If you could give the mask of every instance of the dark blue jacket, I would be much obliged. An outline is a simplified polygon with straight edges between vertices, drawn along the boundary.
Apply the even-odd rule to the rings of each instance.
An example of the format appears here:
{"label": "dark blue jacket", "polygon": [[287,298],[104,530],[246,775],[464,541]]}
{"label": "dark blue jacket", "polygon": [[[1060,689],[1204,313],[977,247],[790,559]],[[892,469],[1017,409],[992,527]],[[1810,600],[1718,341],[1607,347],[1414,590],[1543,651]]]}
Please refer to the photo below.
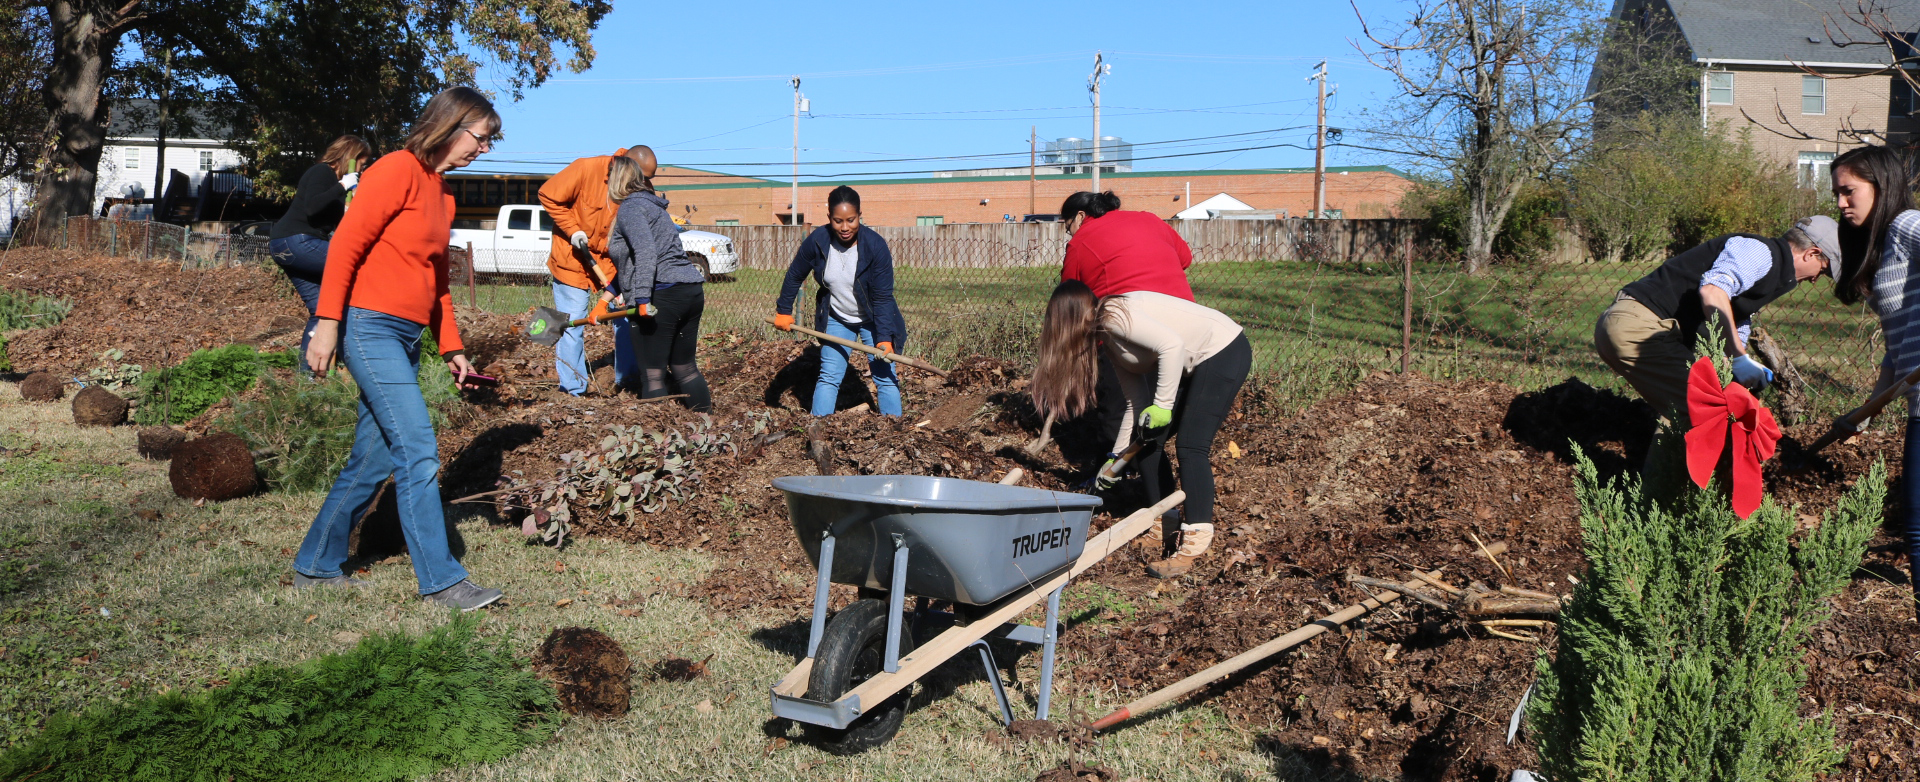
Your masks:
{"label": "dark blue jacket", "polygon": [[[893,261],[885,239],[863,225],[856,235],[855,243],[858,251],[854,292],[862,316],[874,333],[875,342],[891,342],[896,353],[904,350],[907,333],[894,297]],[[815,304],[815,330],[825,331],[830,305],[827,300],[828,293],[822,277],[829,244],[833,241],[830,227],[822,226],[811,233],[802,243],[788,269],[776,307],[778,314],[791,314],[794,302],[807,276],[812,275],[818,288]]]}

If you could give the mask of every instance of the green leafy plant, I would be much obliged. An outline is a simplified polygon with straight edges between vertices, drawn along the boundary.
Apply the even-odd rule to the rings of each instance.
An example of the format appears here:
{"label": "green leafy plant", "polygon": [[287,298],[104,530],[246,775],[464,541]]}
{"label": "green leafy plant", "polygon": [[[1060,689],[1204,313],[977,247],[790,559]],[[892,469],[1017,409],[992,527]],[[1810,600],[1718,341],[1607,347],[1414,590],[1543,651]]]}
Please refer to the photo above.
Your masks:
{"label": "green leafy plant", "polygon": [[0,332],[0,371],[12,371],[12,366],[7,353],[7,340],[4,332]]}
{"label": "green leafy plant", "polygon": [[1831,610],[1827,601],[1845,586],[1879,520],[1886,489],[1886,468],[1877,462],[1796,546],[1797,510],[1767,502],[1744,521],[1731,512],[1724,476],[1702,491],[1687,478],[1683,434],[1668,427],[1657,442],[1644,480],[1630,477],[1603,484],[1592,462],[1578,454],[1576,492],[1582,504],[1583,549],[1591,565],[1562,613],[1558,647],[1552,658],[1542,658],[1529,712],[1546,777],[1561,782],[1588,780],[1810,780],[1829,771],[1840,758],[1829,716],[1803,718],[1799,690],[1807,681],[1801,645]]}
{"label": "green leafy plant", "polygon": [[522,531],[553,545],[561,546],[576,517],[590,507],[611,521],[631,527],[642,522],[642,515],[656,513],[673,503],[688,498],[702,475],[695,465],[696,457],[720,453],[732,448],[731,435],[717,430],[710,416],[703,415],[687,430],[648,431],[638,426],[612,426],[596,448],[572,451],[561,456],[562,465],[551,480],[532,482],[515,476],[502,494],[503,499],[530,509]]}
{"label": "green leafy plant", "polygon": [[118,349],[110,349],[99,354],[100,365],[90,369],[85,379],[88,384],[101,386],[109,390],[118,391],[124,388],[137,385],[143,374],[142,365],[123,363],[124,352]]}
{"label": "green leafy plant", "polygon": [[214,428],[231,432],[245,439],[251,448],[269,453],[258,463],[269,486],[275,490],[297,492],[323,490],[330,486],[351,452],[357,421],[358,388],[340,376],[313,382],[283,380],[270,376],[261,382],[261,394],[235,402],[232,410],[216,419]]}
{"label": "green leafy plant", "polygon": [[142,401],[135,420],[144,425],[183,423],[193,418],[228,396],[250,389],[258,377],[268,368],[291,369],[295,364],[295,357],[292,351],[260,354],[251,345],[235,344],[220,348],[197,350],[178,365],[143,375],[139,385]]}
{"label": "green leafy plant", "polygon": [[0,289],[0,332],[25,329],[47,328],[58,324],[70,313],[74,305],[70,299],[37,296],[29,293]]}
{"label": "green leafy plant", "polygon": [[419,638],[396,634],[365,639],[354,650],[288,666],[262,665],[235,676],[229,685],[204,692],[166,693],[52,717],[43,733],[0,754],[0,779],[69,780],[137,779],[161,782],[196,780],[400,780],[418,777],[444,768],[499,760],[550,738],[560,723],[555,692],[522,666],[505,647],[476,639],[477,618],[467,617],[442,626]]}

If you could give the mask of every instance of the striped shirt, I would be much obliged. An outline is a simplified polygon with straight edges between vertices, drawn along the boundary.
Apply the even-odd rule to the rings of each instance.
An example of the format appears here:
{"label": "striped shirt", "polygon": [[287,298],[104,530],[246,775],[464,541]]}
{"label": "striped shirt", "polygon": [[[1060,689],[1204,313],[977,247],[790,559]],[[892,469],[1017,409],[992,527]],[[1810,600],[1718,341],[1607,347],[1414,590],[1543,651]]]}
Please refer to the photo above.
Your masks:
{"label": "striped shirt", "polygon": [[[1764,242],[1748,237],[1735,236],[1729,239],[1709,270],[1701,277],[1701,286],[1712,284],[1726,292],[1729,298],[1741,295],[1772,273],[1774,258],[1771,250]],[[1750,336],[1751,318],[1737,323],[1738,340],[1744,345]]]}
{"label": "striped shirt", "polygon": [[[1887,351],[1882,363],[1891,368],[1896,379],[1904,377],[1920,366],[1920,264],[1914,263],[1916,255],[1920,255],[1920,211],[1908,210],[1895,216],[1884,239],[1879,266],[1875,274],[1869,303],[1880,319]],[[1920,386],[1908,392],[1909,416],[1920,409]]]}

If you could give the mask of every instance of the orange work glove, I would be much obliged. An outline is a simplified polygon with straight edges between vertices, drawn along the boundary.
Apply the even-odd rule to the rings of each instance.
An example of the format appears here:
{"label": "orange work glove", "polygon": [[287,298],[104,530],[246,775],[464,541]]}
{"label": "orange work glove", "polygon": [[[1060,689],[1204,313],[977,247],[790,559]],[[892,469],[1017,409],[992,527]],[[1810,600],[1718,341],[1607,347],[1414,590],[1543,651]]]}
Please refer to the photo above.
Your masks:
{"label": "orange work glove", "polygon": [[776,314],[774,317],[774,326],[778,329],[784,331],[791,331],[795,323],[794,317],[790,314]]}
{"label": "orange work glove", "polygon": [[[893,343],[889,342],[879,342],[875,346],[884,353],[889,354],[894,354]],[[883,360],[888,360],[883,357]]]}
{"label": "orange work glove", "polygon": [[609,300],[602,298],[597,301],[587,316],[588,322],[592,324],[598,324],[608,317],[610,313],[609,306]]}

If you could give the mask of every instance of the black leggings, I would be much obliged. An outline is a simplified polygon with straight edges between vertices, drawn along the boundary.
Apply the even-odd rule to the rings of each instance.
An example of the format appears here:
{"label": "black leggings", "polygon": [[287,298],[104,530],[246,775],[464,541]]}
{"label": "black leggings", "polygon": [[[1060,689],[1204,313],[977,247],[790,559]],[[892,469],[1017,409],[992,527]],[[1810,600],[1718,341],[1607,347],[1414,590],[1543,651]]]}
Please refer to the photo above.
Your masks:
{"label": "black leggings", "polygon": [[1250,344],[1243,333],[1218,353],[1202,362],[1184,377],[1168,431],[1150,444],[1136,466],[1143,477],[1148,503],[1156,503],[1166,495],[1163,478],[1165,438],[1178,434],[1175,449],[1178,463],[1179,485],[1187,494],[1183,504],[1185,524],[1212,524],[1215,492],[1209,454],[1219,428],[1250,371],[1252,356]]}
{"label": "black leggings", "polygon": [[704,308],[704,285],[697,283],[684,283],[653,291],[651,302],[658,310],[653,318],[635,318],[639,358],[643,372],[642,399],[669,396],[668,374],[683,394],[688,395],[681,403],[694,411],[706,412],[711,410],[711,393],[708,385],[698,368],[696,360],[700,321]]}

